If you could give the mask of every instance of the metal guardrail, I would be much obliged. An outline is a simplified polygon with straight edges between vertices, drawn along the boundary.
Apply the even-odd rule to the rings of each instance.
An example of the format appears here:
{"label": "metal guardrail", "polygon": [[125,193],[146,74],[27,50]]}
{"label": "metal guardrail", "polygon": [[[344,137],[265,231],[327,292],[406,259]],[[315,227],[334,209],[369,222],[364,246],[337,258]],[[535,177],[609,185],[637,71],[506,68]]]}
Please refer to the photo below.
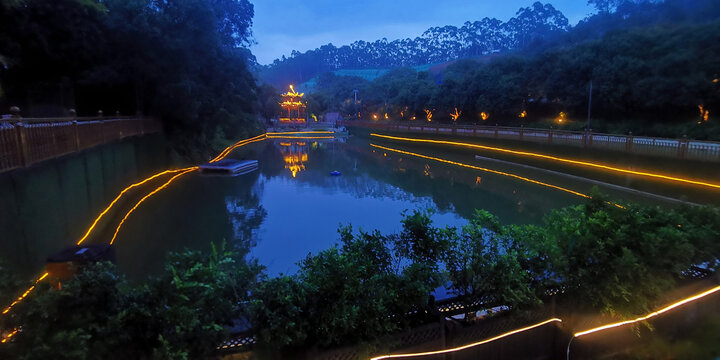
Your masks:
{"label": "metal guardrail", "polygon": [[46,160],[126,137],[161,131],[160,121],[149,118],[143,118],[115,116],[111,117],[40,118],[14,118],[0,119],[0,172],[8,171],[16,168],[25,167]]}
{"label": "metal guardrail", "polygon": [[590,131],[573,131],[516,127],[465,125],[455,125],[403,122],[405,123],[389,122],[343,121],[338,125],[347,126],[357,126],[386,131],[448,135],[515,140],[593,148],[647,155],[720,162],[720,142],[652,137],[598,133]]}

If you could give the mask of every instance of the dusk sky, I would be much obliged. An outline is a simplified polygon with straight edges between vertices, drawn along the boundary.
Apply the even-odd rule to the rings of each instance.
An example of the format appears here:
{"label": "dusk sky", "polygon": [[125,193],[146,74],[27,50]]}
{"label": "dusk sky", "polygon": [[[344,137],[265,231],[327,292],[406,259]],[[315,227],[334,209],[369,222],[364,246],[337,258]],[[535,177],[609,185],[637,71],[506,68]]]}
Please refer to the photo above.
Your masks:
{"label": "dusk sky", "polygon": [[[428,27],[450,25],[461,26],[464,22],[479,20],[485,17],[497,18],[504,21],[512,17],[520,7],[529,7],[535,0],[442,0],[308,0],[304,1],[290,0],[251,0],[255,7],[255,13],[253,30],[256,43],[251,49],[260,64],[267,64],[284,55],[289,56],[292,50],[306,51],[331,42],[336,46],[345,45],[357,40],[373,41],[384,37],[390,40],[420,36]],[[565,14],[573,25],[594,11],[584,0],[546,0]]]}

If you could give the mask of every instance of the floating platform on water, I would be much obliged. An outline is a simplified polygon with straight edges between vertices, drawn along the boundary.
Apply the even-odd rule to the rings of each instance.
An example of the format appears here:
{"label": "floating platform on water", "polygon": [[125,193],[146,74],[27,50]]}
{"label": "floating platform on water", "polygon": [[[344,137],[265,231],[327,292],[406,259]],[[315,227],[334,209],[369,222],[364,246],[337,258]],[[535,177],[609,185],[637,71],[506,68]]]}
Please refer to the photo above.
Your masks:
{"label": "floating platform on water", "polygon": [[210,174],[216,174],[239,175],[251,172],[258,169],[258,160],[242,160],[224,159],[219,161],[198,166],[201,173]]}
{"label": "floating platform on water", "polygon": [[80,245],[65,248],[58,252],[46,258],[46,271],[59,281],[65,281],[73,278],[73,276],[85,266],[93,263],[107,261],[114,263],[116,262],[116,254],[113,246],[105,244],[91,244],[87,245]]}

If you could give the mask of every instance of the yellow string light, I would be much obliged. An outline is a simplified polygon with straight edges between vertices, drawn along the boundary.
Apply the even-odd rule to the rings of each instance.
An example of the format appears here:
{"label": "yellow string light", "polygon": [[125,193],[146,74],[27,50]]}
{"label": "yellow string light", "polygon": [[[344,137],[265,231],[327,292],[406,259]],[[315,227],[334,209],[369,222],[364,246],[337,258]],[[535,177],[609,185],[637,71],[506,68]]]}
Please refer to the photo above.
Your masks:
{"label": "yellow string light", "polygon": [[248,144],[254,142],[263,140],[268,134],[262,134],[255,137],[247,139],[241,140],[225,149],[216,157],[209,162],[211,163],[216,162],[221,160],[225,158],[230,152],[237,148]]}
{"label": "yellow string light", "polygon": [[75,245],[81,245],[89,236],[99,222],[116,203],[122,198],[125,193],[134,188],[142,185],[156,178],[167,174],[181,172],[187,169],[179,169],[177,170],[168,170],[158,173],[147,178],[137,183],[131,185],[125,188],[96,218],[92,224],[85,233],[83,237]]}
{"label": "yellow string light", "polygon": [[269,136],[286,135],[302,135],[323,134],[334,134],[334,132],[328,131],[300,131],[296,132],[269,132],[265,134]]}
{"label": "yellow string light", "polygon": [[574,337],[579,337],[593,333],[639,322],[647,320],[683,305],[697,300],[717,292],[720,291],[720,286],[719,286],[693,296],[684,299],[676,302],[661,309],[638,318],[631,320],[623,321],[609,324],[583,331],[574,334]]}
{"label": "yellow string light", "polygon": [[[268,139],[284,139],[293,138],[297,138],[299,137],[291,136],[268,136]],[[323,137],[300,137],[303,139],[334,139],[334,136],[325,136]]]}
{"label": "yellow string light", "polygon": [[429,156],[400,150],[381,146],[373,144],[370,146],[381,149],[422,158],[441,162],[472,169],[496,174],[515,178],[524,181],[548,187],[563,191],[585,198],[590,198],[590,196],[579,192],[558,186],[542,182],[532,179],[513,174],[490,169],[476,166],[453,161]]}
{"label": "yellow string light", "polygon": [[460,351],[488,343],[497,340],[519,333],[534,329],[555,322],[562,322],[562,320],[558,318],[553,318],[548,320],[529,326],[511,331],[505,333],[488,339],[477,342],[454,348],[442,350],[426,352],[402,354],[390,355],[385,355],[371,358],[370,360],[379,360],[395,358],[421,357],[423,356],[444,354],[454,352]]}
{"label": "yellow string light", "polygon": [[595,163],[575,160],[536,153],[527,152],[467,143],[447,141],[423,139],[409,138],[390,136],[372,133],[371,136],[393,140],[450,145],[479,149],[495,151],[517,155],[534,157],[571,164],[598,168],[621,173],[656,178],[678,182],[709,187],[715,189],[720,189],[720,184],[711,183],[702,181],[676,177],[654,173],[629,170]]}
{"label": "yellow string light", "polygon": [[151,192],[139,200],[126,214],[121,221],[117,227],[113,236],[110,242],[111,246],[113,244],[121,228],[125,222],[129,217],[145,200],[154,195],[168,186],[174,181],[178,178],[184,175],[197,170],[199,167],[193,167],[179,174],[172,177],[168,181]]}
{"label": "yellow string light", "polygon": [[19,303],[23,301],[35,288],[35,286],[49,275],[50,274],[46,272],[35,281],[35,285],[34,285],[29,288],[17,299],[6,308],[3,310],[2,315],[4,315],[8,313],[11,309]]}
{"label": "yellow string light", "polygon": [[19,328],[17,328],[15,329],[7,335],[1,340],[0,339],[0,343],[5,343],[7,342],[14,336],[19,332]]}

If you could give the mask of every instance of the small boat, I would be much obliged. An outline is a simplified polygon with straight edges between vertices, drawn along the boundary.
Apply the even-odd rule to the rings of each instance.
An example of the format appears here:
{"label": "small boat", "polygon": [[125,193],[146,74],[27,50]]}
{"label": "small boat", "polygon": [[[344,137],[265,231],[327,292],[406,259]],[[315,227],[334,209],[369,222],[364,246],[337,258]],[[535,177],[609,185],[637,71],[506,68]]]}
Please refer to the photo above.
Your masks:
{"label": "small boat", "polygon": [[330,175],[333,176],[340,176],[341,174],[341,172],[339,171],[334,171],[330,172]]}
{"label": "small boat", "polygon": [[200,172],[206,174],[219,174],[238,175],[247,173],[256,170],[258,167],[258,160],[244,160],[224,159],[219,161],[205,164],[199,166]]}

